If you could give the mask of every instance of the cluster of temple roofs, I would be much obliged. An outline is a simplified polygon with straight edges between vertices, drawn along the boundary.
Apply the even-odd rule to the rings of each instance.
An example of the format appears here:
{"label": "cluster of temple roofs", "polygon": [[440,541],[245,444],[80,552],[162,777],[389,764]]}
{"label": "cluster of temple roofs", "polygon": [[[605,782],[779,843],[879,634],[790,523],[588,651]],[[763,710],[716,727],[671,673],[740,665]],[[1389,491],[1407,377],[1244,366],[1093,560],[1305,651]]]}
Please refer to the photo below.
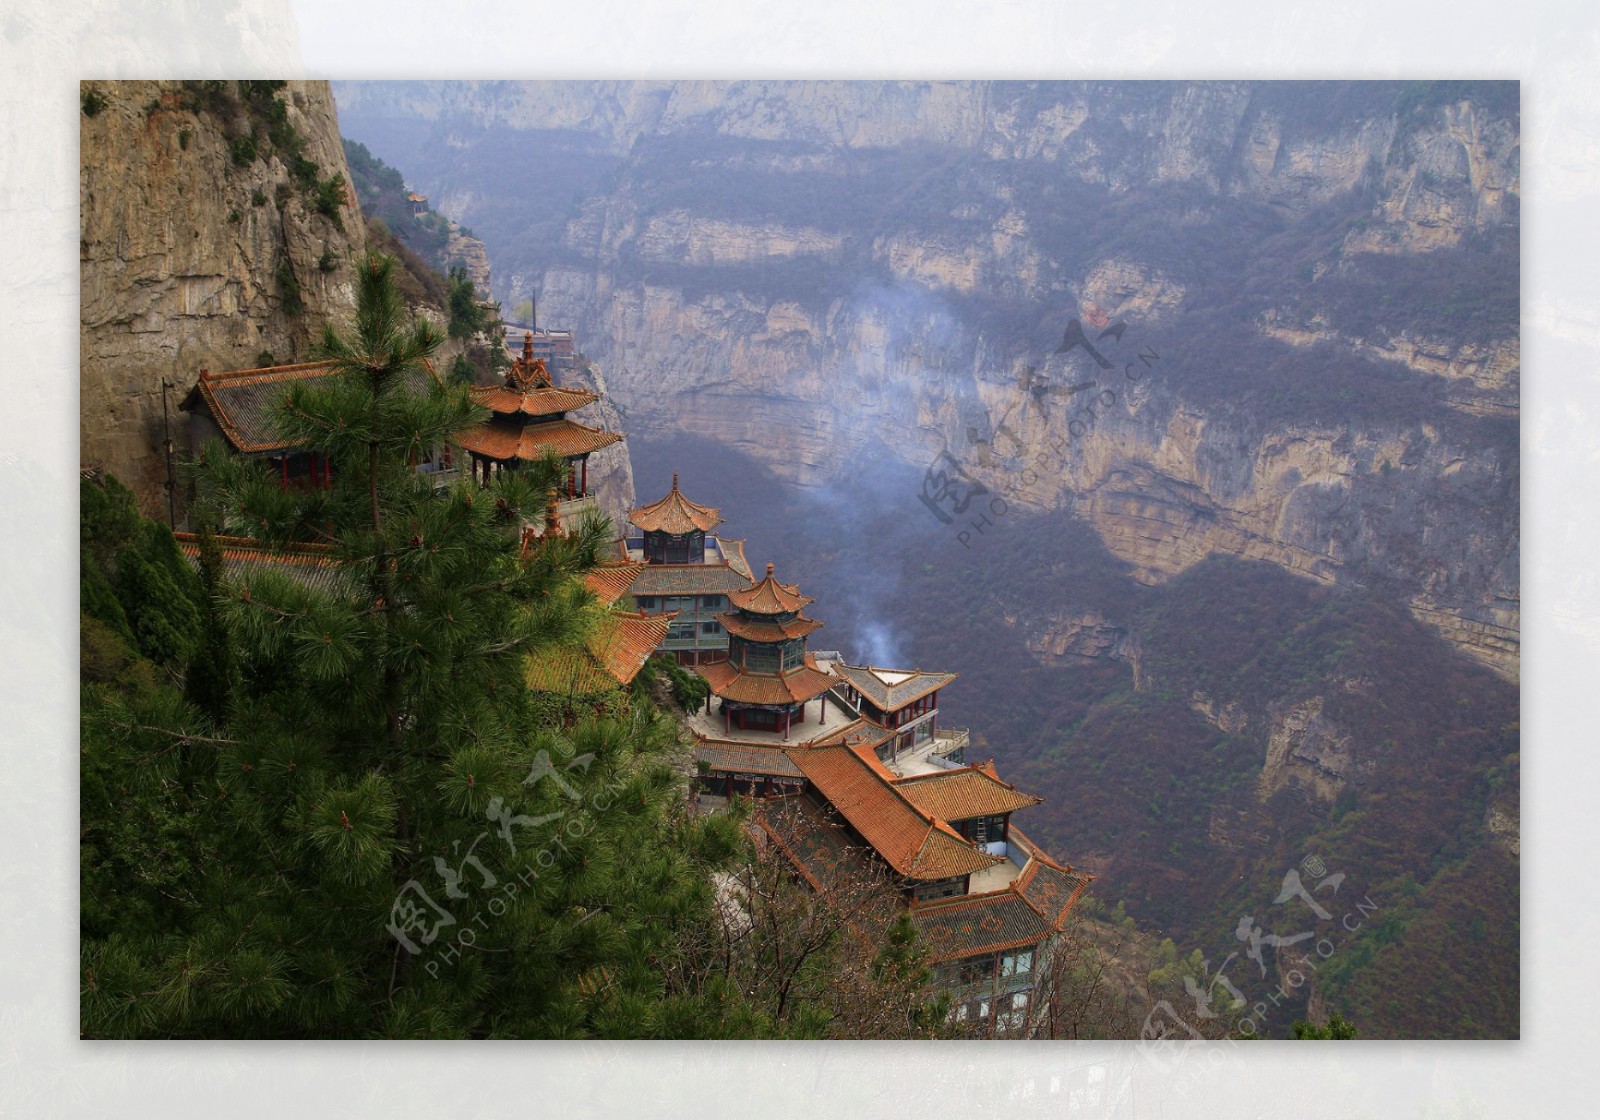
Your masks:
{"label": "cluster of temple roofs", "polygon": [[[688,498],[675,475],[665,496],[632,510],[615,554],[585,576],[593,617],[582,642],[529,657],[526,682],[531,690],[576,700],[600,698],[629,686],[651,655],[664,652],[705,679],[711,701],[686,719],[696,759],[696,801],[708,812],[735,796],[757,801],[753,827],[819,892],[849,869],[887,876],[929,947],[941,984],[956,995],[955,1016],[986,1020],[995,1031],[1027,1032],[1035,1020],[1038,978],[1048,970],[1051,950],[1092,877],[1050,857],[1012,824],[1012,815],[1042,802],[1000,779],[992,760],[967,763],[968,732],[939,725],[939,698],[956,673],[849,664],[839,653],[809,650],[808,642],[824,623],[805,614],[814,601],[767,566],[755,579],[741,541],[720,536],[721,511]],[[445,481],[464,467],[481,482],[555,452],[570,463],[566,486],[522,537],[525,552],[545,546],[589,495],[587,456],[624,438],[566,417],[599,399],[587,389],[557,386],[533,351],[531,331],[502,383],[469,390],[491,416],[415,464]],[[269,417],[290,386],[330,376],[330,362],[202,374],[182,406],[194,414],[193,441],[219,434],[236,453],[272,460],[285,485],[328,486],[337,468],[274,436]],[[247,581],[270,569],[312,587],[332,588],[341,575],[325,548],[268,548],[256,541],[219,539],[230,578]],[[199,539],[180,533],[181,549],[198,563]],[[416,374],[419,389],[436,376],[428,366]]]}
{"label": "cluster of temple roofs", "polygon": [[[548,371],[546,361],[533,355],[533,336],[525,333],[522,353],[512,361],[501,383],[469,389],[473,400],[490,411],[487,421],[456,434],[452,440],[419,456],[416,468],[446,483],[464,468],[484,482],[500,471],[517,470],[553,452],[568,462],[568,476],[561,495],[569,517],[577,515],[589,497],[588,460],[591,454],[621,441],[624,436],[586,425],[567,416],[599,400],[598,395],[582,387],[557,386]],[[287,401],[294,385],[314,385],[337,374],[332,361],[317,361],[216,373],[205,369],[179,407],[190,414],[190,449],[219,437],[233,453],[269,461],[286,487],[330,487],[337,465],[280,437],[271,423],[274,410]],[[431,364],[425,362],[410,374],[412,390],[421,391],[440,379]]]}
{"label": "cluster of temple roofs", "polygon": [[839,653],[810,651],[809,639],[824,624],[805,613],[815,602],[794,584],[780,581],[771,562],[758,581],[745,563],[742,542],[719,540],[720,511],[689,499],[675,474],[666,496],[636,509],[610,578],[619,583],[635,567],[629,589],[640,612],[674,612],[664,649],[705,678],[712,695],[706,709],[689,716],[701,803],[714,807],[733,796],[756,799],[759,836],[779,849],[808,883],[824,892],[848,869],[889,875],[927,944],[944,985],[957,994],[957,1017],[984,1019],[1001,1031],[1026,1031],[1035,1018],[1035,992],[1054,945],[1091,878],[1054,859],[1013,826],[1012,815],[1042,802],[1001,779],[992,760],[968,763],[969,734],[939,723],[939,698],[956,673],[850,664]]}

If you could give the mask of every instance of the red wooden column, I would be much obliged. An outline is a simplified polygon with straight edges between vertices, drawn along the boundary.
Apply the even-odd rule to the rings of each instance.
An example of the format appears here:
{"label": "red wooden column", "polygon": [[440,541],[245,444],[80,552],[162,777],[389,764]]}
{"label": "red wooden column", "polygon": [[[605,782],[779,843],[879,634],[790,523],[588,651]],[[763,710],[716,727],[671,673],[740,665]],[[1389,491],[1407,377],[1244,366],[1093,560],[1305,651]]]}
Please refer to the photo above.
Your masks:
{"label": "red wooden column", "polygon": [[581,462],[582,476],[580,490],[580,495],[587,495],[587,456]]}

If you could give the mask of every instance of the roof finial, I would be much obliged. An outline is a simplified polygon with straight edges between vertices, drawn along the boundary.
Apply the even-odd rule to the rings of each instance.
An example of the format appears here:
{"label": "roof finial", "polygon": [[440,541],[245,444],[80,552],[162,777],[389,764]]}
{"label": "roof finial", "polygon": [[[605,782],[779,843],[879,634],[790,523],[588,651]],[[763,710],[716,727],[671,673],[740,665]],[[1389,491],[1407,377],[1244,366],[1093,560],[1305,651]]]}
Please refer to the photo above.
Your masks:
{"label": "roof finial", "polygon": [[525,332],[523,340],[523,360],[531,363],[533,346],[532,331],[530,330]]}
{"label": "roof finial", "polygon": [[678,472],[674,471],[672,478],[672,491],[676,492],[679,488],[679,477]]}
{"label": "roof finial", "polygon": [[769,561],[766,566],[766,575],[770,578],[774,576],[775,569],[775,565],[773,562]]}

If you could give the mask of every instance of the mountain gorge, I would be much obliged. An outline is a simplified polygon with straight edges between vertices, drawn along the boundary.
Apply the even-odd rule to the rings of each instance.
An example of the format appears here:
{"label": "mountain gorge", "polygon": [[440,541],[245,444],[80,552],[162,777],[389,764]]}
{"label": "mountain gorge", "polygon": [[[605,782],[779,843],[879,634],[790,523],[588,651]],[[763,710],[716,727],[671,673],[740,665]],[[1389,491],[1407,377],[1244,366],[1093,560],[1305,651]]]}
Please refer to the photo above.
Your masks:
{"label": "mountain gorge", "polygon": [[[427,185],[441,209],[477,228],[493,249],[504,301],[536,297],[544,321],[574,327],[639,427],[686,430],[747,451],[799,485],[823,486],[853,449],[878,446],[920,468],[946,452],[974,478],[1029,510],[1074,509],[1145,582],[1161,582],[1213,554],[1259,558],[1325,582],[1394,581],[1412,611],[1468,654],[1514,680],[1519,619],[1516,508],[1518,134],[1514,85],[1316,84],[451,84],[339,84],[342,126]],[[1146,378],[1108,377],[1090,421],[1070,388],[1098,370],[1084,351],[1052,354],[1070,317],[1127,323],[1122,349],[1162,355]]]}
{"label": "mountain gorge", "polygon": [[[127,152],[128,159],[82,167],[83,452],[129,482],[149,512],[162,505],[162,381],[186,391],[196,372],[304,359],[314,331],[351,308],[350,262],[374,238],[361,213],[422,238],[508,308],[535,299],[539,324],[577,331],[580,381],[606,395],[584,420],[629,436],[592,474],[613,518],[681,472],[686,493],[720,508],[751,558],[802,584],[827,626],[812,642],[864,661],[959,671],[940,720],[972,727],[975,753],[1045,800],[1024,827],[1098,880],[1094,892],[1230,974],[1249,1002],[1288,989],[1270,1023],[1340,1008],[1370,1037],[1509,1037],[1519,1033],[1519,110],[1515,83],[333,83],[85,83],[83,150]],[[1286,894],[1289,868],[1332,885],[1312,898],[1330,917]],[[407,226],[405,189],[427,194],[438,221]],[[416,292],[424,313],[444,321],[437,293]],[[1286,941],[1257,965],[1263,933]]]}
{"label": "mountain gorge", "polygon": [[[1281,982],[1296,1009],[1343,1007],[1369,1036],[1510,1036],[1518,1033],[1519,117],[1515,83],[377,83],[335,83],[342,131],[397,167],[489,246],[501,301],[536,299],[541,324],[574,328],[620,409],[642,495],[681,470],[686,490],[721,507],[753,558],[774,557],[819,600],[820,644],[875,663],[935,665],[962,673],[948,710],[1019,784],[1047,796],[1028,830],[1101,877],[1096,892],[1232,973],[1248,999]],[[1343,874],[1326,901],[1332,957],[1297,987],[1285,951],[1254,964],[1241,915],[1288,939],[1303,927],[1277,898],[1287,870],[1304,864]],[[1366,899],[1357,932],[1330,925]]]}

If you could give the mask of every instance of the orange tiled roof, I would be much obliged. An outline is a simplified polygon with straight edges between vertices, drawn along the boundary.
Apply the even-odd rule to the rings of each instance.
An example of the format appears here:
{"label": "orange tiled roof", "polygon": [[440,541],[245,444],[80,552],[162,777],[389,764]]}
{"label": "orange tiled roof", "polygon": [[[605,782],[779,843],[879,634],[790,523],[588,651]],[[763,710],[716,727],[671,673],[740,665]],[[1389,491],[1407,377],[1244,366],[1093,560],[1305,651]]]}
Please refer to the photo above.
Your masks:
{"label": "orange tiled roof", "polygon": [[740,539],[731,539],[720,537],[718,539],[730,567],[744,576],[747,581],[753,581],[753,575],[744,554],[744,541]]}
{"label": "orange tiled roof", "polygon": [[825,798],[896,871],[912,879],[935,880],[967,875],[1000,862],[1004,859],[978,850],[948,826],[908,800],[896,790],[893,777],[868,747],[813,747],[789,752],[792,760]]}
{"label": "orange tiled roof", "polygon": [[631,684],[650,655],[665,637],[670,623],[677,613],[651,616],[618,611],[607,611],[580,648],[566,647],[530,655],[526,673],[527,684],[530,690],[575,695],[590,695]]}
{"label": "orange tiled roof", "polygon": [[[914,905],[908,913],[929,949],[929,962],[936,963],[1034,946],[1065,929],[1067,917],[1093,877],[1073,872],[1061,873],[1055,883],[1062,890],[1048,903],[1041,892],[1022,885],[1042,881],[1055,865],[1034,858],[1019,878],[1002,890],[959,896]],[[862,854],[823,813],[804,798],[787,798],[776,803],[781,809],[759,804],[754,821],[771,837],[814,889],[827,890],[843,876],[847,879]]]}
{"label": "orange tiled roof", "polygon": [[597,394],[581,388],[538,387],[522,393],[501,385],[469,389],[472,400],[497,414],[539,416],[553,415],[581,408],[599,399]]}
{"label": "orange tiled roof", "polygon": [[628,521],[645,531],[681,535],[696,531],[709,531],[722,521],[717,508],[704,506],[690,500],[679,491],[678,473],[674,472],[670,492],[658,501],[631,511]]}
{"label": "orange tiled roof", "polygon": [[[305,586],[318,590],[329,591],[335,589],[343,579],[343,571],[329,546],[307,543],[275,548],[259,540],[219,535],[217,541],[224,564],[224,580],[245,583],[262,571],[278,572]],[[199,538],[196,534],[181,532],[174,535],[180,550],[191,563],[198,568],[200,555]]]}
{"label": "orange tiled roof", "polygon": [[729,773],[755,773],[794,777],[803,775],[781,748],[720,741],[702,740],[695,745],[694,753],[697,762],[706,762],[712,772]]}
{"label": "orange tiled roof", "polygon": [[635,579],[630,590],[636,596],[726,595],[748,587],[750,582],[748,577],[729,564],[647,564]]}
{"label": "orange tiled roof", "polygon": [[1064,929],[1070,911],[1085,891],[1092,876],[1063,867],[1036,850],[1023,873],[1009,888],[1019,893],[1057,932]]}
{"label": "orange tiled roof", "polygon": [[719,661],[693,667],[710,684],[712,692],[720,698],[737,703],[765,705],[783,705],[808,701],[827,691],[837,683],[833,678],[817,669],[810,663],[782,674],[751,673],[728,661]]}
{"label": "orange tiled roof", "polygon": [[527,425],[496,415],[484,425],[458,433],[454,438],[456,443],[468,451],[499,461],[517,460],[534,461],[551,451],[568,458],[593,452],[622,440],[622,434],[601,431],[566,419]]}
{"label": "orange tiled roof", "polygon": [[956,673],[891,670],[879,667],[841,665],[837,668],[841,675],[864,696],[884,711],[895,711],[948,684],[956,678]]}
{"label": "orange tiled roof", "polygon": [[929,949],[929,962],[934,963],[1035,945],[1058,931],[1020,895],[1009,889],[997,892],[960,896],[917,905],[910,912],[913,923]]}
{"label": "orange tiled roof", "polygon": [[764,614],[793,613],[814,602],[812,598],[799,594],[797,586],[781,584],[774,576],[775,566],[769,562],[767,566],[766,577],[750,589],[729,595],[734,606],[753,613]]}
{"label": "orange tiled roof", "polygon": [[[202,369],[196,385],[180,405],[181,410],[192,411],[202,402],[228,441],[238,452],[255,453],[282,450],[293,446],[291,442],[280,437],[272,427],[273,410],[287,401],[290,385],[317,381],[336,375],[335,364],[332,359],[217,373]],[[413,391],[425,388],[429,382],[440,383],[431,363],[425,361],[409,375]]]}
{"label": "orange tiled roof", "polygon": [[603,606],[611,606],[628,593],[630,585],[644,567],[643,563],[631,561],[605,561],[584,576],[585,585]]}
{"label": "orange tiled roof", "polygon": [[997,777],[989,767],[973,766],[897,780],[896,784],[901,793],[924,810],[946,821],[955,821],[994,814],[1007,813],[1041,803],[1042,798],[1020,792]]}
{"label": "orange tiled roof", "polygon": [[735,612],[716,615],[717,619],[729,633],[757,642],[776,642],[805,636],[824,626],[823,622],[800,617],[782,623],[763,619],[748,619]]}
{"label": "orange tiled roof", "polygon": [[630,684],[644,664],[665,638],[671,622],[677,617],[677,612],[659,615],[649,615],[611,610],[608,614],[608,625],[589,641],[589,646],[611,675],[624,685]]}
{"label": "orange tiled roof", "polygon": [[892,737],[894,733],[864,719],[857,718],[824,736],[786,749],[815,748],[835,746],[862,747],[875,751],[877,747]]}

